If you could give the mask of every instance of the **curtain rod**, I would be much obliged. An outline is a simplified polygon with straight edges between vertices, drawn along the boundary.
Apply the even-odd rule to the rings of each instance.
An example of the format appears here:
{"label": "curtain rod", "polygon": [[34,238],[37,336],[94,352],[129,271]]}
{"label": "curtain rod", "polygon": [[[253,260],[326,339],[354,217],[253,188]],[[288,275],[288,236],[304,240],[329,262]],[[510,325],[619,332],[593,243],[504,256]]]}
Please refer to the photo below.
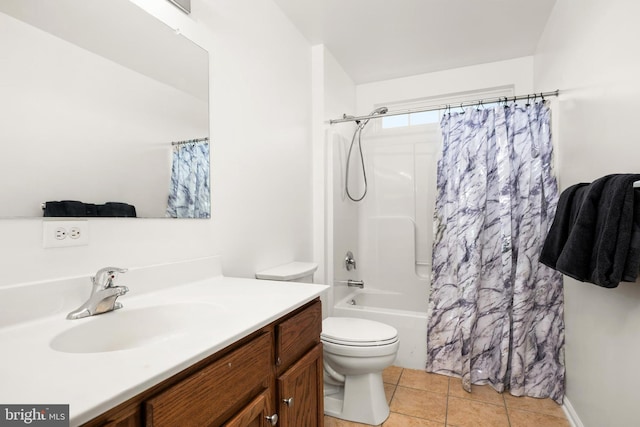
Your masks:
{"label": "curtain rod", "polygon": [[207,141],[210,139],[207,137],[203,138],[198,138],[200,139],[187,140],[183,141],[171,142],[172,147],[173,146],[180,145],[191,143],[195,143],[200,142]]}
{"label": "curtain rod", "polygon": [[329,124],[343,123],[344,122],[360,121],[369,119],[382,118],[390,116],[402,115],[421,112],[425,112],[441,110],[449,108],[453,106],[458,107],[477,105],[488,103],[510,101],[514,101],[526,99],[531,100],[537,97],[543,98],[548,97],[558,96],[560,91],[558,90],[548,92],[543,92],[525,95],[521,95],[509,97],[504,96],[472,101],[465,101],[455,105],[449,104],[442,104],[413,109],[409,109],[394,111],[389,111],[385,114],[378,114],[355,117],[349,116],[345,116],[342,118],[329,120]]}

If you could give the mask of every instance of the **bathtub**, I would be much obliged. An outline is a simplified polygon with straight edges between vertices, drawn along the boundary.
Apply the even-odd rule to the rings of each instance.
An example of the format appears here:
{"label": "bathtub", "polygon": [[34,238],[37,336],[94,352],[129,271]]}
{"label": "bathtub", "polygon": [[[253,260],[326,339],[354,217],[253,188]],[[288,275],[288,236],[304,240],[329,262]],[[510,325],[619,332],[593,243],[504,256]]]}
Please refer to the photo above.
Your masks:
{"label": "bathtub", "polygon": [[404,294],[372,289],[364,289],[355,291],[336,303],[332,315],[339,317],[357,317],[381,322],[392,326],[398,330],[400,345],[397,358],[393,365],[413,369],[424,369],[426,365],[427,303],[426,297],[421,299],[408,298]]}

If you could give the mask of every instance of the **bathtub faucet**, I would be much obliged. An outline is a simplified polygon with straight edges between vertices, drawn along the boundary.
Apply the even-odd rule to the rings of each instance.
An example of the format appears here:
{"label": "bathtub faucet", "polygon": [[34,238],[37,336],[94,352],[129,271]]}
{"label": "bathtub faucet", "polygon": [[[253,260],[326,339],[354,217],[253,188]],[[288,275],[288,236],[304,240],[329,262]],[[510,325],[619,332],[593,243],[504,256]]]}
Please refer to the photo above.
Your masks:
{"label": "bathtub faucet", "polygon": [[364,281],[360,280],[354,280],[348,279],[350,280],[342,281],[336,281],[336,283],[345,283],[350,287],[364,288]]}

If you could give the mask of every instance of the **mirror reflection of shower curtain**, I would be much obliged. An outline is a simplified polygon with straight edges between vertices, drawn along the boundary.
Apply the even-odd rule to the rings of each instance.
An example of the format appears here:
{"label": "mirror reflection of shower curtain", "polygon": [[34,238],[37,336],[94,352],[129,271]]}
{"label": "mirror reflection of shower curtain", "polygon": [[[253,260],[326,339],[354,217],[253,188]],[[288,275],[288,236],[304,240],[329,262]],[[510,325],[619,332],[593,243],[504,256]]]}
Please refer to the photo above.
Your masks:
{"label": "mirror reflection of shower curtain", "polygon": [[166,216],[176,218],[210,218],[210,177],[209,144],[208,140],[183,143],[173,146],[172,171]]}
{"label": "mirror reflection of shower curtain", "polygon": [[558,187],[551,167],[552,149],[550,130],[550,110],[543,102],[527,106],[514,104],[489,110],[469,108],[464,112],[447,115],[442,119],[443,153],[438,163],[437,194],[434,222],[433,268],[427,339],[428,354],[427,371],[461,377],[463,387],[470,392],[470,384],[489,384],[499,392],[506,390],[517,396],[550,397],[561,404],[564,393],[564,334],[562,276],[538,262],[540,251],[554,215],[558,197]]}

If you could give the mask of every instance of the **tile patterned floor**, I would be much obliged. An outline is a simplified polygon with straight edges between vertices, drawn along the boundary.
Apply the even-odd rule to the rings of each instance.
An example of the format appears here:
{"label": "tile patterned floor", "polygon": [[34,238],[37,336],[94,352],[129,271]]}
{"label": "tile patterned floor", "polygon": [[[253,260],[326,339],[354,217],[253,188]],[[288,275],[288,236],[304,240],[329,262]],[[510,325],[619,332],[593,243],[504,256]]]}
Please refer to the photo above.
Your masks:
{"label": "tile patterned floor", "polygon": [[[393,366],[384,371],[383,376],[387,398],[389,402],[391,413],[389,417],[381,426],[388,427],[571,427],[561,407],[551,400],[520,397],[497,393],[488,386],[472,386],[472,392],[468,393],[462,389],[459,379],[429,373],[419,370],[405,369]],[[362,427],[366,425],[325,416],[325,427]]]}

